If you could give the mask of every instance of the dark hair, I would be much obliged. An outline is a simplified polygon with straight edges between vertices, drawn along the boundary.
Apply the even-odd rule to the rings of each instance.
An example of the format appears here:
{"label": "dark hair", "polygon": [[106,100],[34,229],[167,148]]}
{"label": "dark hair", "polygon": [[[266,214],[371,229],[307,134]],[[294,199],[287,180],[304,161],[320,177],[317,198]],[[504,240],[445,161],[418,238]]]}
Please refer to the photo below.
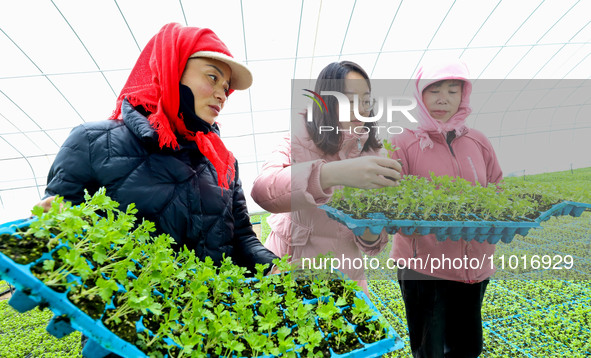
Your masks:
{"label": "dark hair", "polygon": [[[341,146],[343,139],[342,133],[335,131],[326,131],[320,132],[320,126],[331,126],[334,128],[340,127],[338,116],[338,101],[333,95],[324,97],[328,111],[322,113],[319,107],[313,106],[312,113],[313,121],[309,122],[306,121],[306,128],[315,145],[326,154],[334,154],[338,152]],[[371,91],[371,85],[369,77],[363,68],[354,62],[349,61],[333,62],[326,66],[319,74],[315,87],[315,92],[328,91],[345,92],[344,84],[346,75],[351,72],[356,72],[366,79],[369,88]],[[368,139],[361,151],[375,150],[381,148],[381,144],[377,138],[377,131],[370,127]],[[369,115],[373,116],[373,112]]]}

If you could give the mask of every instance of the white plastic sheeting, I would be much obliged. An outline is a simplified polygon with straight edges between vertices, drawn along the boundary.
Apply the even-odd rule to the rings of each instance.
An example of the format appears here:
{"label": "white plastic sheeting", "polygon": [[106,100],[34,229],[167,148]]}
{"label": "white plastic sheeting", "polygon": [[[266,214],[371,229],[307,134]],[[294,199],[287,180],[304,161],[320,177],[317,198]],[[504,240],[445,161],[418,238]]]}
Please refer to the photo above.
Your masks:
{"label": "white plastic sheeting", "polygon": [[[72,127],[85,122],[105,119],[112,112],[115,100],[143,46],[162,25],[169,22],[212,28],[229,47],[237,59],[248,64],[256,77],[252,89],[232,95],[220,119],[224,141],[240,161],[242,178],[247,194],[260,167],[279,140],[289,132],[290,123],[291,79],[315,78],[323,67],[332,61],[351,60],[359,63],[376,79],[411,78],[422,61],[441,56],[455,56],[467,61],[474,79],[588,79],[591,74],[591,13],[588,0],[481,0],[300,0],[294,1],[258,0],[199,1],[187,0],[120,0],[108,1],[72,0],[20,0],[0,2],[0,221],[28,216],[30,207],[42,197],[48,169],[57,151]],[[556,115],[539,115],[532,108],[522,113],[506,112],[501,116],[476,115],[470,122],[490,136],[506,173],[531,173],[589,166],[591,159],[577,153],[590,153],[591,121],[588,110],[590,98],[578,98],[568,111]],[[549,107],[565,104],[546,98]],[[253,212],[259,209],[249,198],[249,207]],[[560,146],[569,146],[563,151],[556,151]]]}

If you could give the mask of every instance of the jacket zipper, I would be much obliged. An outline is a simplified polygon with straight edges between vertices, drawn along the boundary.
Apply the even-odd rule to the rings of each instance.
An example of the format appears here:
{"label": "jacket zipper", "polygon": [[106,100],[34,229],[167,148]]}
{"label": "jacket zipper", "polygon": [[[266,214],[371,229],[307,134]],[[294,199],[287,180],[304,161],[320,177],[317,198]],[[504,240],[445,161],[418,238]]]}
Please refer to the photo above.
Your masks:
{"label": "jacket zipper", "polygon": [[[459,164],[455,155],[452,151],[451,146],[453,142],[454,142],[456,138],[455,138],[449,143],[450,144],[446,146],[448,150],[452,157],[452,160],[455,166],[456,172],[456,176],[460,176]],[[444,140],[444,144],[445,142],[447,145],[447,141],[445,135],[442,134]]]}

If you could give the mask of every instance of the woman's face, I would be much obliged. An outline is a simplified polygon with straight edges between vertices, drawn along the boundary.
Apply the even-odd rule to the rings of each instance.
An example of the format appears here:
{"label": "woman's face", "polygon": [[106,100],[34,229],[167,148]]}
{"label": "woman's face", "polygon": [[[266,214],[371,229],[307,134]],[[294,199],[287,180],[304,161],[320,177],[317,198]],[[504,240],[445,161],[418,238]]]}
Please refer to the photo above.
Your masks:
{"label": "woman's face", "polygon": [[345,76],[345,95],[350,99],[350,122],[344,122],[340,123],[343,129],[355,128],[364,125],[364,122],[358,121],[354,114],[354,95],[358,95],[358,108],[360,116],[366,117],[370,115],[371,109],[367,110],[364,105],[364,101],[368,101],[370,94],[369,85],[368,87],[367,81],[360,73],[352,71]]}
{"label": "woman's face", "polygon": [[185,69],[181,78],[181,83],[189,87],[194,95],[195,109],[197,116],[212,125],[223,108],[228,95],[228,91],[230,87],[231,69],[227,64],[218,60],[207,58],[193,58],[188,60]]}
{"label": "woman's face", "polygon": [[462,81],[456,80],[443,80],[429,85],[423,92],[422,96],[423,102],[432,117],[445,123],[458,111],[461,102],[462,94]]}

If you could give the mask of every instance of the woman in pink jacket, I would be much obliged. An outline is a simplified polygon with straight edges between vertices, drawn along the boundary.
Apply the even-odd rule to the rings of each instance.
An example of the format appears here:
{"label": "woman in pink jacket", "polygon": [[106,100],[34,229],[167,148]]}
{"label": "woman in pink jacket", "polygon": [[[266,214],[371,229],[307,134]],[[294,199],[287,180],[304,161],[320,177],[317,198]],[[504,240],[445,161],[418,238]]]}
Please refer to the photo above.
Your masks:
{"label": "woman in pink jacket", "polygon": [[[487,243],[446,240],[442,242],[437,241],[434,234],[425,236],[415,235],[407,236],[399,233],[394,236],[391,257],[400,262],[426,262],[424,266],[402,268],[398,269],[398,278],[405,304],[412,354],[416,357],[476,357],[481,353],[483,344],[481,314],[482,303],[488,279],[495,271],[487,257],[494,253],[495,246]],[[471,111],[469,99],[472,87],[465,64],[459,61],[450,61],[430,67],[424,67],[418,71],[415,95],[418,105],[418,130],[406,130],[390,140],[401,149],[394,152],[393,157],[402,161],[404,175],[416,175],[429,178],[431,172],[439,176],[444,175],[460,177],[483,186],[502,180],[502,173],[491,143],[481,132],[466,126],[465,121]],[[464,259],[464,257],[481,260],[486,257],[481,268],[473,269],[469,267],[434,269],[429,262],[431,258],[446,259]]]}
{"label": "woman in pink jacket", "polygon": [[[327,112],[314,107],[311,122],[306,121],[307,113],[293,121],[291,137],[275,150],[271,158],[263,167],[262,171],[255,181],[251,196],[260,206],[273,214],[267,219],[272,230],[264,245],[278,256],[290,255],[292,260],[314,257],[331,252],[338,261],[339,269],[358,282],[367,291],[363,267],[353,268],[355,263],[359,264],[364,252],[370,255],[376,255],[387,243],[388,237],[385,232],[375,236],[368,231],[361,237],[357,237],[345,226],[328,218],[325,212],[317,207],[330,201],[334,187],[345,186],[361,188],[375,188],[397,185],[401,168],[397,161],[384,157],[378,157],[377,153],[381,146],[374,133],[354,129],[365,124],[356,119],[353,113],[353,101],[357,95],[360,114],[365,117],[371,115],[373,106],[370,81],[365,71],[353,62],[344,61],[330,64],[321,71],[315,86],[315,92],[332,91],[343,93],[351,100],[351,122],[339,122],[337,99],[332,96],[324,96]],[[319,131],[321,126],[339,127],[338,131]]]}

